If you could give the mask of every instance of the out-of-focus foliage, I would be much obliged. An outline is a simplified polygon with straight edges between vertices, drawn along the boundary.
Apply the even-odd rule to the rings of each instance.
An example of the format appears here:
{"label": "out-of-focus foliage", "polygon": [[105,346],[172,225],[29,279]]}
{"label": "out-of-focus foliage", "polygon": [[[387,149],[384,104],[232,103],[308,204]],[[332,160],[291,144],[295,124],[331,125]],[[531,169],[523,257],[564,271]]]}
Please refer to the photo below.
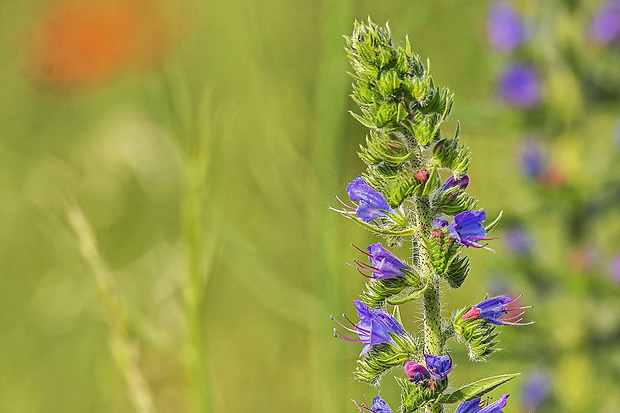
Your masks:
{"label": "out-of-focus foliage", "polygon": [[[337,219],[326,207],[360,169],[355,153],[364,129],[346,112],[355,106],[347,97],[351,82],[341,34],[350,34],[354,18],[390,21],[397,39],[409,32],[413,49],[432,60],[435,80],[450,87],[457,97],[452,118],[461,120],[469,148],[481,162],[470,165],[471,191],[489,210],[534,208],[535,201],[511,161],[521,135],[518,121],[496,105],[491,95],[495,59],[485,47],[486,2],[351,1],[287,2],[282,0],[213,2],[152,0],[121,3],[138,12],[83,17],[57,31],[49,12],[64,1],[12,0],[3,2],[0,23],[0,122],[2,133],[0,144],[0,332],[0,412],[127,412],[134,410],[110,348],[108,323],[91,274],[65,221],[67,208],[76,201],[92,224],[102,257],[113,275],[127,313],[129,332],[138,344],[141,368],[159,412],[183,412],[191,400],[183,344],[187,328],[183,303],[187,269],[186,239],[193,235],[188,216],[200,217],[202,273],[210,275],[200,298],[212,412],[268,411],[333,412],[354,410],[342,395],[361,397],[372,389],[351,379],[357,350],[332,342],[330,314],[340,310],[363,285],[356,272],[343,264],[342,240],[363,244],[371,240],[363,231]],[[588,400],[608,400],[614,389],[596,385],[596,371],[583,351],[546,356],[545,349],[582,343],[592,322],[615,328],[613,311],[584,298],[585,276],[573,275],[573,292],[555,296],[526,337],[515,329],[502,332],[502,345],[521,352],[496,353],[494,366],[464,363],[468,354],[455,346],[452,354],[460,369],[452,384],[456,388],[498,370],[527,370],[524,364],[534,354],[557,358],[557,370],[543,374],[564,379],[553,386],[570,386],[570,396],[587,409]],[[570,133],[571,141],[558,156],[569,166],[585,162],[578,145],[587,140],[593,153],[607,155],[615,149],[611,135],[615,121],[608,112],[597,111]],[[472,292],[497,290],[492,254],[471,257],[471,276],[450,299],[455,308],[470,304]],[[560,275],[568,243],[560,231],[541,231],[539,244],[553,246],[536,252]],[[616,232],[591,232],[607,254],[612,254],[620,218],[614,208],[596,225]],[[524,289],[530,304],[538,305],[531,293],[539,287],[515,276],[510,265],[504,278]],[[543,228],[566,221],[550,210],[531,218]],[[517,399],[525,374],[504,386]],[[583,179],[600,174],[599,163],[587,161],[589,175],[577,174]],[[599,339],[608,348],[618,340],[613,334]],[[381,393],[393,398],[401,390],[395,385]],[[83,1],[112,8],[122,2]],[[45,36],[65,36],[65,46]],[[89,62],[70,53],[88,53]],[[187,205],[202,206],[193,216]],[[443,128],[454,131],[457,125],[449,121]],[[140,24],[123,23],[138,16]],[[67,85],[68,79],[90,79]],[[191,181],[201,189],[192,192]]]}

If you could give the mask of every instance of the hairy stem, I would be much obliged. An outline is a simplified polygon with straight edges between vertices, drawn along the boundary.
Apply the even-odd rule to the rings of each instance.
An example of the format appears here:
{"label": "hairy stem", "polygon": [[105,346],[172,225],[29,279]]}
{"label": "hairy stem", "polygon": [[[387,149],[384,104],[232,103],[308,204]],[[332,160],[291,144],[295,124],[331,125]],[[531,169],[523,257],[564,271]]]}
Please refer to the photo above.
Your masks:
{"label": "hairy stem", "polygon": [[[443,344],[441,328],[441,314],[439,282],[434,272],[431,260],[425,248],[422,247],[418,249],[418,260],[423,278],[427,285],[424,295],[424,351],[426,354],[441,355],[443,351]],[[432,215],[428,197],[421,197],[417,199],[416,207],[417,225],[415,238],[419,240],[426,239],[430,236],[431,229]],[[427,404],[426,413],[439,413],[443,411],[441,403]]]}

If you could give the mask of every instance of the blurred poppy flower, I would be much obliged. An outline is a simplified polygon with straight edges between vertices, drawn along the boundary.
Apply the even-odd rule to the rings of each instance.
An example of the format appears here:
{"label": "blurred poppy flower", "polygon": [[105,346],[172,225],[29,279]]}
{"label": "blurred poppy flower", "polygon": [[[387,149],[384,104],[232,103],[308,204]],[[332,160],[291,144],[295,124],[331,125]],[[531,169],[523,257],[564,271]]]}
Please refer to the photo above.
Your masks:
{"label": "blurred poppy flower", "polygon": [[147,0],[56,0],[36,22],[29,40],[24,49],[27,73],[31,78],[47,86],[72,89],[99,84],[123,72],[133,69],[143,69],[160,60],[164,52],[168,47],[170,25],[168,25],[158,4]]}

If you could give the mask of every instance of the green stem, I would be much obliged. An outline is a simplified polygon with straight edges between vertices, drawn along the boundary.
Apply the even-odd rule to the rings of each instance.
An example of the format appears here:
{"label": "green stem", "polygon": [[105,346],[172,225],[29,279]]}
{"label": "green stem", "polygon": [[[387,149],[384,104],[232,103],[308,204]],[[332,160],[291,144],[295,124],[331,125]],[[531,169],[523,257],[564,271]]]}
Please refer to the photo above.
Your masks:
{"label": "green stem", "polygon": [[[435,275],[430,257],[426,249],[420,246],[418,260],[423,279],[427,286],[424,292],[424,350],[425,354],[440,355],[443,353],[443,344],[441,328],[441,313],[439,281]],[[428,197],[420,197],[416,205],[416,214],[417,218],[416,239],[421,240],[430,238],[431,229],[432,215]],[[426,413],[441,413],[443,410],[441,403],[433,403],[426,406]]]}

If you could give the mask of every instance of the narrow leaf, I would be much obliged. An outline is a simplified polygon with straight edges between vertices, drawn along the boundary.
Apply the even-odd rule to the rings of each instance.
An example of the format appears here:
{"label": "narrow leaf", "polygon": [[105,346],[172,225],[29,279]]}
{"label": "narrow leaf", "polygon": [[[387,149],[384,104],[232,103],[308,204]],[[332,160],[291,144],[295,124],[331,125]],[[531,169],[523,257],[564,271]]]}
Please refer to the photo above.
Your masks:
{"label": "narrow leaf", "polygon": [[494,389],[500,385],[518,376],[521,373],[516,373],[514,374],[508,374],[491,377],[479,380],[475,382],[466,385],[457,390],[452,393],[442,396],[441,403],[451,404],[473,399],[481,396]]}

